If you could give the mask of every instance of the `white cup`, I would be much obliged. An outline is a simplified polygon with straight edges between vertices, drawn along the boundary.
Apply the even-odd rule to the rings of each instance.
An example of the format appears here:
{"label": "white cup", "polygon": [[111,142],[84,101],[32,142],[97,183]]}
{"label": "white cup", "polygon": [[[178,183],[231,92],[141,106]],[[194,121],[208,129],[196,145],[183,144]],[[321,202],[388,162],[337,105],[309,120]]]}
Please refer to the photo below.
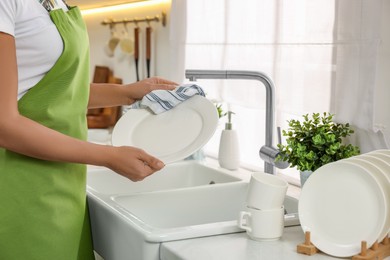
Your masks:
{"label": "white cup", "polygon": [[283,233],[284,227],[284,206],[276,209],[265,210],[261,210],[248,207],[247,206],[246,211],[241,211],[239,217],[238,222],[238,226],[246,231],[248,235],[252,240],[261,241],[272,241],[280,239]]}
{"label": "white cup", "polygon": [[248,189],[247,198],[247,205],[250,207],[263,210],[280,208],[283,205],[288,186],[288,183],[280,177],[271,174],[260,172],[254,172],[251,177]]}

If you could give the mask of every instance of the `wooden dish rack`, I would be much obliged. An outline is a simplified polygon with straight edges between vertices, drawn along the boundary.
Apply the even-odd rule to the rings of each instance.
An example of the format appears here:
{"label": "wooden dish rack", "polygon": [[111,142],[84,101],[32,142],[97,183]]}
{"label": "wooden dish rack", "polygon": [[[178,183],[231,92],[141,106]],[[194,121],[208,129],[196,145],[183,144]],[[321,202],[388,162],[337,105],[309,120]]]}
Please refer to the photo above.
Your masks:
{"label": "wooden dish rack", "polygon": [[[380,242],[375,242],[368,250],[366,241],[361,241],[361,252],[357,255],[354,256],[350,259],[355,260],[382,260],[388,256],[390,256],[390,239],[388,235]],[[309,255],[313,255],[320,252],[310,241],[310,232],[306,230],[305,235],[305,239],[304,243],[297,245],[297,252],[301,254]]]}

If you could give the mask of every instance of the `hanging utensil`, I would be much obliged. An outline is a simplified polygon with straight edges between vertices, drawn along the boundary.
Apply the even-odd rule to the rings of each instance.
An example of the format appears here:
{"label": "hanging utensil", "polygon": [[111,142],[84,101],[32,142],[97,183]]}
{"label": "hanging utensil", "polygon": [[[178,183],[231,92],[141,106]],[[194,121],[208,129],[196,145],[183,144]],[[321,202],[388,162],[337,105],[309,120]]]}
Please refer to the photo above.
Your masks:
{"label": "hanging utensil", "polygon": [[139,55],[139,28],[137,25],[134,29],[134,55],[136,71],[136,78],[138,82],[139,80],[139,71],[138,67]]}
{"label": "hanging utensil", "polygon": [[147,76],[149,79],[150,75],[150,71],[151,53],[151,35],[152,29],[149,24],[148,27],[146,29],[146,60]]}
{"label": "hanging utensil", "polygon": [[129,32],[127,25],[127,23],[124,23],[124,29],[122,38],[120,39],[119,46],[121,50],[124,54],[131,55],[135,54],[134,53],[134,42],[133,38],[130,37]]}
{"label": "hanging utensil", "polygon": [[120,41],[120,37],[117,34],[115,28],[115,24],[110,24],[110,37],[104,47],[104,51],[108,57],[113,57],[114,55],[115,50]]}

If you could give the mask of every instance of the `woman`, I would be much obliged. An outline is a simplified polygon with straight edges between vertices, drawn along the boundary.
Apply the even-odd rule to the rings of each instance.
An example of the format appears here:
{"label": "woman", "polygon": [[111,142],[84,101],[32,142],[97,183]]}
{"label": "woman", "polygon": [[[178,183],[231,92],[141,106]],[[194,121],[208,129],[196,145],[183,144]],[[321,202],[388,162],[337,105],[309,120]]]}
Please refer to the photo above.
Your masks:
{"label": "woman", "polygon": [[157,78],[153,78],[127,85],[89,84],[89,54],[87,32],[78,8],[67,7],[61,0],[57,0],[58,9],[53,9],[52,0],[0,0],[0,7],[0,259],[12,260],[28,259],[51,260],[93,259],[93,255],[85,192],[86,178],[86,164],[105,166],[134,181],[138,181],[160,169],[164,166],[162,162],[139,149],[131,147],[117,147],[94,144],[86,142],[86,109],[94,107],[128,105],[139,99],[152,90],[157,89],[174,89],[175,83]]}

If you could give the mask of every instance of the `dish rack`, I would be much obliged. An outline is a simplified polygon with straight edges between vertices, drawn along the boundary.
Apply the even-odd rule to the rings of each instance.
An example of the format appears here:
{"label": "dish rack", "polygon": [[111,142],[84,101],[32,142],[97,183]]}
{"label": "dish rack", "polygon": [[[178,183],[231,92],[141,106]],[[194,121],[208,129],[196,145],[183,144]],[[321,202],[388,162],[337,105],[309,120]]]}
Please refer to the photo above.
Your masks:
{"label": "dish rack", "polygon": [[[368,250],[366,241],[361,241],[361,252],[357,255],[352,256],[351,260],[382,260],[388,256],[390,256],[390,239],[388,235],[380,242],[375,242]],[[310,232],[306,230],[305,235],[305,239],[304,243],[297,245],[297,252],[301,254],[309,255],[313,255],[321,251],[313,245],[310,240]]]}

